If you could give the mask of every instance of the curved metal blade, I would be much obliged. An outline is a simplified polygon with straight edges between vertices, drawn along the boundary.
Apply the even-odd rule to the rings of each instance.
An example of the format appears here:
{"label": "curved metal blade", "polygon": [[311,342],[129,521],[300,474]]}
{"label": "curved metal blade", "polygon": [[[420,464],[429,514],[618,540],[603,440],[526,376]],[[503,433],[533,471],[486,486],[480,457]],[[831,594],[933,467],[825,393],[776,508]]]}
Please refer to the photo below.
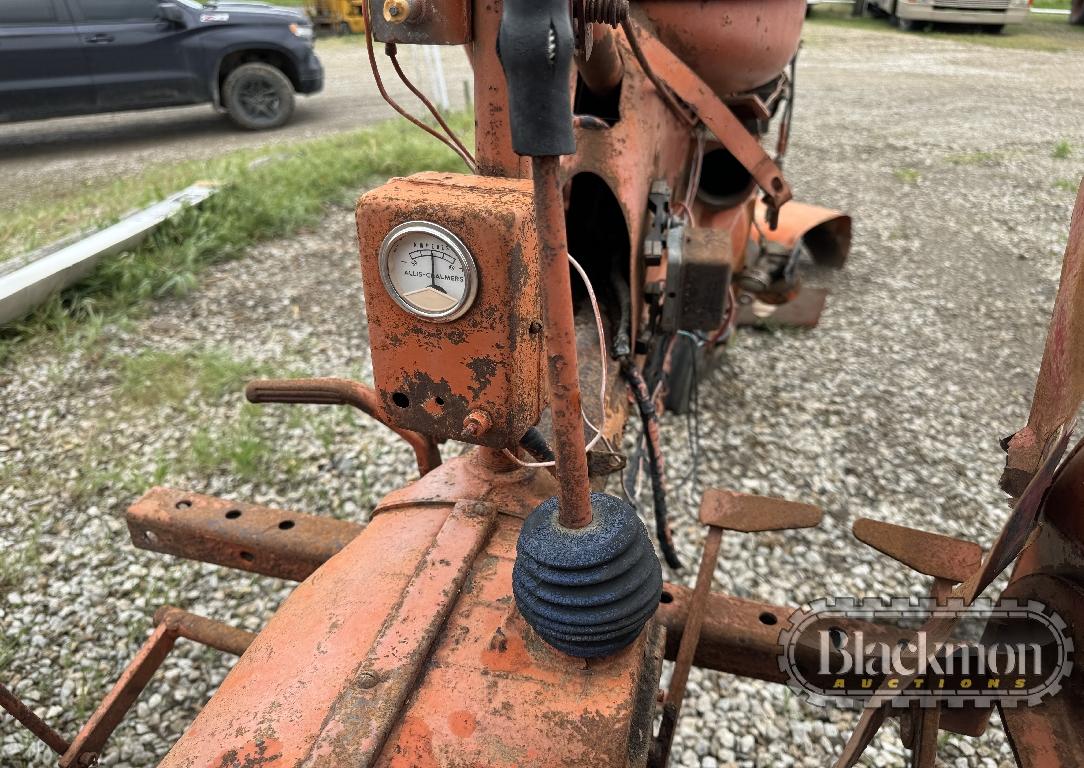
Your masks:
{"label": "curved metal blade", "polygon": [[[1073,423],[1068,423],[1061,427],[1045,452],[1042,465],[1018,500],[986,559],[969,579],[952,590],[950,597],[962,598],[969,606],[999,574],[1014,561],[1024,547],[1035,528],[1044,498],[1055,478],[1072,431]],[[892,689],[882,686],[867,703],[865,711],[836,763],[834,768],[852,768],[887,718],[889,704],[900,692],[910,686],[918,674],[897,676],[898,686]],[[920,634],[925,633],[927,647],[936,647],[950,636],[960,617],[932,617],[918,629],[910,640],[916,643]],[[1073,451],[1082,450],[1083,440]]]}
{"label": "curved metal blade", "polygon": [[[953,593],[959,591],[968,605],[989,586],[992,581],[1017,558],[1037,525],[1039,513],[1048,490],[1056,477],[1061,458],[1065,452],[1075,424],[1071,421],[1060,426],[1044,450],[1042,463],[1015,504],[1012,512],[982,565],[975,575]],[[1081,449],[1079,443],[1074,452]]]}

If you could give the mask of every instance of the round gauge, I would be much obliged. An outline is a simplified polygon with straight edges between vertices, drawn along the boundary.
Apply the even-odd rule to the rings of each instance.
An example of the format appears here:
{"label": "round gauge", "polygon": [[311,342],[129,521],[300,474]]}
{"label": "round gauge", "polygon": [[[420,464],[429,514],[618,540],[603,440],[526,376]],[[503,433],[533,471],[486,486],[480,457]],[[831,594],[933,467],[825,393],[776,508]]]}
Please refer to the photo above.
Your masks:
{"label": "round gauge", "polygon": [[436,322],[446,322],[459,318],[469,310],[475,298],[478,284],[478,273],[474,259],[462,241],[447,229],[429,222],[410,221],[393,228],[382,242],[379,254],[379,264],[384,285],[398,305],[413,315]]}

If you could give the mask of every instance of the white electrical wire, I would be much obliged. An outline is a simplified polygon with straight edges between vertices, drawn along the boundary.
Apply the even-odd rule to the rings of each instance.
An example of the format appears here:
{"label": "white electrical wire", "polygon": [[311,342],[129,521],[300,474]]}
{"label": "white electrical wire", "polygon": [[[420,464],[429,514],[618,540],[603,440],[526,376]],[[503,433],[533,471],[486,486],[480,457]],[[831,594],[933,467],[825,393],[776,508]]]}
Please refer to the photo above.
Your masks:
{"label": "white electrical wire", "polygon": [[[605,417],[606,396],[608,379],[608,354],[606,348],[604,327],[598,302],[590,280],[585,270],[571,255],[567,254],[568,260],[580,277],[587,291],[594,315],[599,343],[599,351],[601,360],[600,407],[600,413]],[[593,424],[581,407],[581,416],[589,429],[593,430],[595,434],[585,447],[586,452],[592,450],[601,440],[612,453],[613,448],[601,429]],[[505,454],[521,466],[531,468],[547,468],[555,466],[555,461],[537,462],[523,462],[511,451],[504,449]]]}

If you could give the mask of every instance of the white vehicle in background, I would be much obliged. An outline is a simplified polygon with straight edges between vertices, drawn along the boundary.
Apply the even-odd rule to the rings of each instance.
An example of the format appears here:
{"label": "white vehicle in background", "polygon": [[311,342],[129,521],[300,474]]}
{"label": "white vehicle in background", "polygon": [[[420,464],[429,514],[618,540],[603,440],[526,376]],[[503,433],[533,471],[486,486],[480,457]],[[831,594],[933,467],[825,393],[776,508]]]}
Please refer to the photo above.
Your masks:
{"label": "white vehicle in background", "polygon": [[902,30],[918,30],[932,22],[975,25],[981,25],[984,30],[994,34],[999,33],[1006,24],[1022,23],[1026,20],[1031,0],[867,0],[863,3],[861,3],[877,14],[888,16]]}

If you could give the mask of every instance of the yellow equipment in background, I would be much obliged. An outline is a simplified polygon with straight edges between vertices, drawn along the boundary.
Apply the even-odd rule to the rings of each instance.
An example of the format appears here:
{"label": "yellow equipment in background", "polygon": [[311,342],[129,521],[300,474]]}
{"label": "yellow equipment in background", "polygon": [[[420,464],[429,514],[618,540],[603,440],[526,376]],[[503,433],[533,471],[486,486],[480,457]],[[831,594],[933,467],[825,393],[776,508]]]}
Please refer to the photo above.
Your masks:
{"label": "yellow equipment in background", "polygon": [[308,14],[317,28],[322,28],[334,35],[362,34],[365,30],[363,4],[364,0],[306,0],[305,6]]}

